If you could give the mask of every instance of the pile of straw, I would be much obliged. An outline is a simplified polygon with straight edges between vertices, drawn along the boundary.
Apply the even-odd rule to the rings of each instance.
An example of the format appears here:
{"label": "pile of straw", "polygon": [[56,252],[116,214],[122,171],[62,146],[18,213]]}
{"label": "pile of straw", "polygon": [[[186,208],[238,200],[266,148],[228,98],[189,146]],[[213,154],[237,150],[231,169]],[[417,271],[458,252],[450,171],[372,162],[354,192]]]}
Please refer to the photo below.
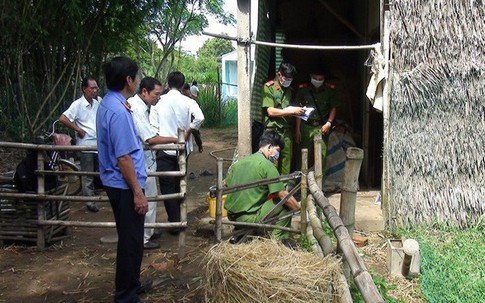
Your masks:
{"label": "pile of straw", "polygon": [[206,264],[205,277],[206,302],[294,302],[338,302],[343,287],[339,281],[339,277],[341,273],[340,260],[334,256],[328,256],[324,258],[306,252],[291,250],[272,240],[264,239],[258,239],[246,244],[234,245],[224,242],[211,247],[204,260]]}

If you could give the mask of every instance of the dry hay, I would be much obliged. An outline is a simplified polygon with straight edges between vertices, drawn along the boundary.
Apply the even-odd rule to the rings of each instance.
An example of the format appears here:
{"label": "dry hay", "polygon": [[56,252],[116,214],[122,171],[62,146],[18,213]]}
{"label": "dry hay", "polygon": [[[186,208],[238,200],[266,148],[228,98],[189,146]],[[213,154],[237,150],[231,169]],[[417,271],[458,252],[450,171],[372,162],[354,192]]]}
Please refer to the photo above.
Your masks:
{"label": "dry hay", "polygon": [[263,239],[257,239],[247,244],[234,245],[224,242],[211,247],[204,260],[206,264],[205,277],[206,301],[211,302],[301,302],[337,302],[343,289],[339,279],[341,272],[341,260],[332,255],[323,258],[307,252],[291,250],[273,240]]}

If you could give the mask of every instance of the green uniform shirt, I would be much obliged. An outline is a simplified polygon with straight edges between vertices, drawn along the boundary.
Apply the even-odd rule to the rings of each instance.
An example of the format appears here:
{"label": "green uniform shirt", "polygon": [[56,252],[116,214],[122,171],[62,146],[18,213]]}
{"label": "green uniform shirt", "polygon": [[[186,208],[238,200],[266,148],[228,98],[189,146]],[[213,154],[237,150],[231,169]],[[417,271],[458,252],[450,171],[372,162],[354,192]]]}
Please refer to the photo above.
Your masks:
{"label": "green uniform shirt", "polygon": [[[226,185],[232,186],[270,178],[275,178],[280,175],[272,162],[267,159],[261,153],[257,152],[240,160],[234,164],[228,173],[226,179]],[[225,207],[229,213],[234,214],[248,213],[258,211],[267,199],[270,194],[277,193],[286,189],[281,181],[271,184],[259,186],[228,194],[225,203]]]}
{"label": "green uniform shirt", "polygon": [[[279,83],[277,77],[273,80],[269,81],[263,85],[262,94],[263,98],[262,103],[262,108],[266,110],[266,108],[272,107],[282,109],[290,105],[293,93],[291,87],[285,88],[281,87]],[[267,117],[267,113],[265,110],[264,114],[266,118],[264,119],[270,119],[267,128],[288,128],[292,126],[293,118],[289,116],[283,117],[273,117],[271,118]]]}
{"label": "green uniform shirt", "polygon": [[[339,103],[334,89],[325,85],[325,83],[323,89],[315,90],[311,88],[314,87],[310,84],[304,84],[300,86],[300,87],[296,96],[296,102],[301,104],[301,106],[314,107],[315,111],[308,120],[308,122],[318,121],[321,124],[327,122],[322,120],[324,116],[328,115],[332,107],[338,107]],[[314,105],[316,101],[317,105]]]}

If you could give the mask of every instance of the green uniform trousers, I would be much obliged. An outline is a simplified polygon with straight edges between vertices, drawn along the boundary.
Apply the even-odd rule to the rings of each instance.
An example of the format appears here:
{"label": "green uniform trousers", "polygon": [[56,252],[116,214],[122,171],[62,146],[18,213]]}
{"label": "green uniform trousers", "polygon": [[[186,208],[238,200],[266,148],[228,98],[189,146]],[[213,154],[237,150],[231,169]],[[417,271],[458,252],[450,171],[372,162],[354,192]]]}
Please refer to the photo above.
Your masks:
{"label": "green uniform trousers", "polygon": [[290,174],[291,170],[292,159],[293,153],[293,135],[292,130],[288,129],[283,133],[281,132],[277,132],[283,137],[285,144],[285,146],[283,150],[281,150],[280,156],[278,162],[278,170],[280,174],[281,175],[285,175]]}
{"label": "green uniform trousers", "polygon": [[[259,223],[265,216],[267,214],[273,209],[276,204],[271,200],[267,200],[258,211],[241,215],[235,220],[239,222],[255,223]],[[277,229],[273,229],[271,233],[271,238],[278,240],[283,240],[289,238],[289,232]],[[284,219],[276,221],[273,225],[284,227],[290,227],[291,223],[291,217],[289,217]],[[283,206],[281,206],[275,211],[274,216],[282,216],[288,213],[287,209]]]}
{"label": "green uniform trousers", "polygon": [[[314,135],[319,134],[320,132],[320,126],[313,126],[306,123],[302,121],[301,128],[300,127],[301,133],[301,148],[308,148],[308,165],[310,169],[314,164]],[[323,175],[325,175],[326,157],[327,151],[328,135],[322,135],[322,143],[321,147],[322,151],[322,167]]]}

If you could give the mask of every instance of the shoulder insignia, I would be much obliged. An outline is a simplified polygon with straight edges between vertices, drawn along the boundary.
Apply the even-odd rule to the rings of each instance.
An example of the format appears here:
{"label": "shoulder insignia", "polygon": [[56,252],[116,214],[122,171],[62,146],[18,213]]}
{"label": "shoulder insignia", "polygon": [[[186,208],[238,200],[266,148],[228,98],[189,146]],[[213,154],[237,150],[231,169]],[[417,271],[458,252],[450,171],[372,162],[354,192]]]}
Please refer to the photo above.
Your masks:
{"label": "shoulder insignia", "polygon": [[335,84],[329,83],[325,83],[325,86],[332,89],[335,89]]}
{"label": "shoulder insignia", "polygon": [[272,80],[269,81],[265,83],[266,86],[270,86],[274,84],[274,81]]}

